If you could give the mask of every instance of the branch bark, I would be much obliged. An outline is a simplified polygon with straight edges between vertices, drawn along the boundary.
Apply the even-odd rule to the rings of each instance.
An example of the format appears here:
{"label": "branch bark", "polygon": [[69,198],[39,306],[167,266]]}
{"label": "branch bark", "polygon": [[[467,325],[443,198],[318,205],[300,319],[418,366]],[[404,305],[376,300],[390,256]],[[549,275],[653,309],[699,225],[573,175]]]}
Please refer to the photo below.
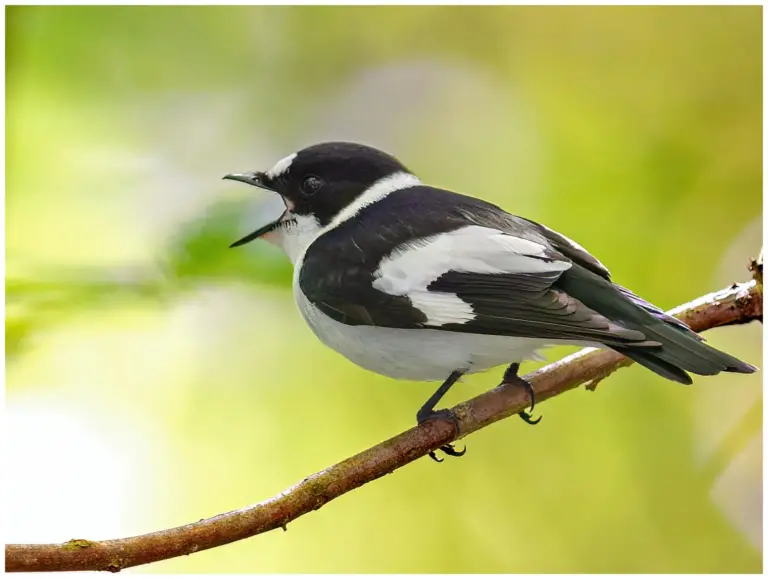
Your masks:
{"label": "branch bark", "polygon": [[[286,529],[288,523],[342,495],[397,469],[456,439],[454,425],[447,421],[433,421],[408,430],[361,453],[308,477],[280,494],[255,505],[175,528],[123,539],[96,541],[74,539],[62,544],[11,544],[6,546],[6,572],[103,570],[115,572],[130,567],[190,554],[233,542],[278,528]],[[742,324],[755,320],[762,322],[762,260],[752,262],[753,280],[702,297],[670,311],[698,332],[720,326]],[[590,389],[617,369],[630,365],[631,361],[615,352],[588,348],[525,376],[534,389],[537,403],[570,390],[585,382]],[[525,409],[528,403],[528,396],[520,387],[502,385],[452,408],[460,424],[460,438]]]}

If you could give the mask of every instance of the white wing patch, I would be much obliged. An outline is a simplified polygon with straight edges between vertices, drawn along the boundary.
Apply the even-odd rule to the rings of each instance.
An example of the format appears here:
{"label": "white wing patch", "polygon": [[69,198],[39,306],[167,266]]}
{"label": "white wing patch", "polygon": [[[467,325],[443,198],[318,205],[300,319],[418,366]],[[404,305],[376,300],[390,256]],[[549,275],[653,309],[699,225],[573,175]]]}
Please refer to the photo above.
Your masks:
{"label": "white wing patch", "polygon": [[414,306],[421,310],[428,318],[428,325],[437,326],[449,323],[463,323],[474,319],[475,315],[470,305],[453,293],[428,291],[427,286],[449,271],[486,274],[525,273],[564,271],[571,267],[570,262],[537,259],[545,254],[546,247],[536,242],[506,234],[496,229],[477,226],[468,226],[457,230],[403,245],[382,261],[374,276],[373,286],[391,295],[404,295],[410,298]]}
{"label": "white wing patch", "polygon": [[430,326],[440,326],[451,323],[465,323],[472,320],[476,317],[471,305],[466,302],[453,293],[420,291],[407,294],[411,300],[412,305],[424,313],[427,318],[426,324]]}
{"label": "white wing patch", "polygon": [[270,179],[274,179],[282,175],[288,171],[293,161],[296,157],[298,153],[294,153],[280,160],[271,168],[264,173]]}
{"label": "white wing patch", "polygon": [[491,274],[560,271],[567,270],[572,264],[564,261],[547,261],[536,258],[544,255],[545,246],[528,240],[506,234],[494,229],[478,226],[468,226],[458,230],[403,245],[382,261],[375,275],[374,287],[393,295],[404,295],[414,290],[422,291],[431,283],[449,271]]}

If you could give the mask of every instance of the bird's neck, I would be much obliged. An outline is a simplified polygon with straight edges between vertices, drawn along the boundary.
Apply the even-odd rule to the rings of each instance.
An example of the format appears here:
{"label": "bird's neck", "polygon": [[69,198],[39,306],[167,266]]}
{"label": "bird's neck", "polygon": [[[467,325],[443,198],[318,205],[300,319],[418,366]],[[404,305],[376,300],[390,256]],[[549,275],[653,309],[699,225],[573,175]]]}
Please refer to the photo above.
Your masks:
{"label": "bird's neck", "polygon": [[322,228],[318,220],[314,216],[298,215],[294,215],[295,223],[286,228],[281,228],[279,232],[276,232],[272,241],[283,250],[294,265],[307,248],[321,232]]}
{"label": "bird's neck", "polygon": [[296,223],[289,228],[281,229],[274,242],[282,248],[295,266],[302,258],[310,244],[321,235],[356,217],[365,208],[384,199],[393,192],[418,186],[422,183],[415,175],[405,172],[396,172],[377,181],[365,190],[359,196],[338,212],[328,224],[322,227],[317,217],[306,215],[294,215]]}

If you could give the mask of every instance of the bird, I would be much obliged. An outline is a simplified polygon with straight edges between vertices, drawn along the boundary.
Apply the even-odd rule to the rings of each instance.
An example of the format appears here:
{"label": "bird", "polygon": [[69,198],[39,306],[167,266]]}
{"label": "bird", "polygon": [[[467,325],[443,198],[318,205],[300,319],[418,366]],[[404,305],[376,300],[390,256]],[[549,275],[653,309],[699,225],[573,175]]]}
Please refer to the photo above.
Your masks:
{"label": "bird", "polygon": [[[691,385],[690,374],[713,375],[723,372],[754,373],[757,368],[711,346],[685,324],[613,281],[609,270],[581,245],[544,225],[510,213],[483,199],[427,185],[394,156],[367,145],[342,141],[317,143],[283,158],[267,170],[227,174],[224,178],[279,194],[285,207],[280,216],[230,245],[235,248],[260,238],[281,248],[293,264],[293,294],[302,317],[321,342],[363,368],[394,379],[443,382],[417,412],[418,425],[430,420],[449,420],[460,426],[449,410],[435,408],[445,394],[462,376],[508,364],[502,383],[522,386],[535,404],[532,386],[518,375],[520,362],[538,358],[542,347],[565,344],[613,349],[666,379]],[[449,443],[439,448],[449,456],[463,455]],[[539,421],[524,410],[519,415],[532,425]]]}

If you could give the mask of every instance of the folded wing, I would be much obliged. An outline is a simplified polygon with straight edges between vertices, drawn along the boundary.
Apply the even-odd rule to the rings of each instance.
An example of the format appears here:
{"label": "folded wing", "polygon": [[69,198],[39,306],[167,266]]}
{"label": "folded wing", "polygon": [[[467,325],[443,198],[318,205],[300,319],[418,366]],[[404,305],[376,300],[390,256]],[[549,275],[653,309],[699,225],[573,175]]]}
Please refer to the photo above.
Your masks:
{"label": "folded wing", "polygon": [[305,263],[301,284],[302,291],[325,314],[345,324],[406,328],[433,328],[449,331],[537,338],[576,343],[597,342],[613,345],[656,345],[639,330],[626,328],[591,309],[555,286],[561,275],[572,267],[573,262],[543,239],[528,238],[485,226],[469,224],[422,239],[403,242],[379,262],[373,271],[362,263],[340,263],[329,271],[312,270],[312,262]]}
{"label": "folded wing", "polygon": [[571,260],[547,245],[487,227],[472,225],[402,246],[383,261],[376,273],[373,286],[390,295],[405,296],[427,317],[422,326],[464,332],[539,338],[570,342],[599,342],[619,345],[648,343],[643,332],[622,327],[584,305],[555,286],[561,275],[572,267]]}

